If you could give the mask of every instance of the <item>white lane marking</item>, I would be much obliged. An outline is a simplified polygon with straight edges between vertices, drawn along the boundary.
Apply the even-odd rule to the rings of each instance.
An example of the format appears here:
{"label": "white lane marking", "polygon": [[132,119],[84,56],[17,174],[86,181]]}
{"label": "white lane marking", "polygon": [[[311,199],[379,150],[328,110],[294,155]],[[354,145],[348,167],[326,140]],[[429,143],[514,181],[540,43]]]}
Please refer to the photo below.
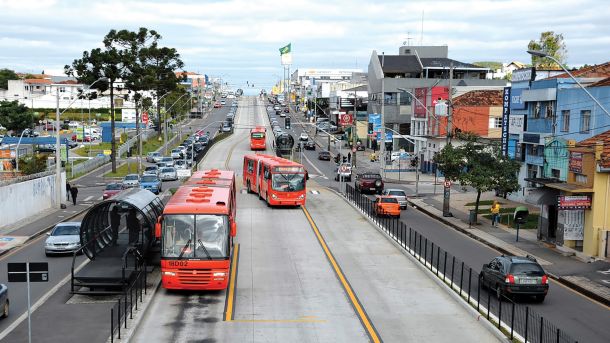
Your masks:
{"label": "white lane marking", "polygon": [[311,166],[316,170],[318,174],[323,175],[325,174],[313,164],[306,155],[306,154],[301,155],[306,159]]}
{"label": "white lane marking", "polygon": [[83,202],[87,202],[94,198],[94,196],[89,196],[83,200],[85,201]]}
{"label": "white lane marking", "polygon": [[320,194],[320,192],[316,190],[310,190],[311,195],[312,194],[316,194],[314,195]]}

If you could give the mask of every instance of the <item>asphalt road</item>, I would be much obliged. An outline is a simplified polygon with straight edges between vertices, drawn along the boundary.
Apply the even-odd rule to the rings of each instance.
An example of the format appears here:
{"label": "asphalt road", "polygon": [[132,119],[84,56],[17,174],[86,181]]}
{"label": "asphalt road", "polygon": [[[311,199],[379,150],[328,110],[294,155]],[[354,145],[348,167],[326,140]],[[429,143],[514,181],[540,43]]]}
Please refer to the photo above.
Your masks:
{"label": "asphalt road", "polygon": [[[532,309],[580,342],[607,342],[610,335],[610,308],[586,297],[556,282],[551,280],[549,293],[542,304],[531,301],[525,301]],[[489,262],[501,253],[439,222],[425,214],[410,208],[401,214],[401,221],[426,236],[437,245],[460,259],[473,268],[473,273],[478,274],[482,265]],[[334,161],[321,161],[317,159],[319,148],[315,151],[303,150],[304,161],[316,181],[335,190],[339,190],[339,182],[334,181],[334,175],[335,165]],[[292,130],[288,130],[297,140],[303,128],[295,122],[304,118],[299,114],[292,114]],[[415,194],[415,185],[392,185],[392,188],[404,189],[410,195]],[[420,186],[420,193],[431,193],[433,186]],[[326,143],[326,135],[322,133],[320,141]],[[359,153],[359,158],[366,158],[363,153]],[[279,123],[283,127],[283,119]]]}
{"label": "asphalt road", "polygon": [[[72,263],[72,255],[47,257],[44,253],[44,243],[47,236],[43,235],[36,239],[0,258],[0,283],[8,284],[10,301],[10,314],[8,318],[0,320],[0,335],[27,310],[27,289],[24,284],[7,283],[7,263],[16,262],[49,262],[49,282],[41,283],[31,283],[31,306],[47,294],[65,278],[69,276]],[[71,183],[79,188],[79,193],[77,199],[77,204],[72,211],[76,212],[101,201],[104,187],[107,183],[119,181],[117,179],[105,178],[104,174],[110,171],[110,164],[104,167],[96,170]],[[192,119],[182,128],[186,131],[200,129],[210,125],[210,131],[213,132],[217,129],[215,121],[224,119],[230,107],[224,107],[220,109],[213,109],[208,115],[201,119]],[[7,336],[3,341],[12,342],[26,338],[22,333],[27,330],[26,321],[20,324],[15,331]],[[10,233],[16,236],[30,236],[39,230],[32,226],[22,228]],[[36,327],[52,328],[54,324],[52,318],[44,322],[33,322],[31,326]],[[166,191],[179,185],[180,181],[163,182],[163,190]],[[67,298],[65,294],[56,294],[50,299],[48,307],[61,301],[53,301],[56,297]],[[79,265],[85,261],[85,256],[77,256],[75,266]],[[69,221],[81,221],[84,215],[82,214]],[[49,219],[43,226],[50,226],[56,223]],[[33,341],[44,341],[43,336]],[[67,205],[69,210],[73,207],[71,203]],[[46,330],[35,330],[39,334]],[[82,337],[79,341],[84,341],[87,337]],[[143,165],[149,164],[143,161]],[[41,306],[47,306],[47,302]],[[67,288],[63,287],[60,292]]]}

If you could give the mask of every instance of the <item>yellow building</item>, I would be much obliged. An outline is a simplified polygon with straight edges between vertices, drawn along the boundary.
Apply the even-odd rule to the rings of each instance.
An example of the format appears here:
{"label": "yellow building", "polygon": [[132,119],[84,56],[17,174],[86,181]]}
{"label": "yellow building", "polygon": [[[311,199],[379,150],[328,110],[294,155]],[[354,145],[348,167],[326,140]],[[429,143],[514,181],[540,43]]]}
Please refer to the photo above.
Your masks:
{"label": "yellow building", "polygon": [[610,130],[580,142],[574,147],[569,147],[569,170],[567,182],[563,184],[551,184],[547,186],[561,191],[558,201],[558,223],[562,228],[566,238],[571,237],[575,239],[564,239],[564,246],[575,248],[582,248],[582,252],[588,256],[610,259]]}

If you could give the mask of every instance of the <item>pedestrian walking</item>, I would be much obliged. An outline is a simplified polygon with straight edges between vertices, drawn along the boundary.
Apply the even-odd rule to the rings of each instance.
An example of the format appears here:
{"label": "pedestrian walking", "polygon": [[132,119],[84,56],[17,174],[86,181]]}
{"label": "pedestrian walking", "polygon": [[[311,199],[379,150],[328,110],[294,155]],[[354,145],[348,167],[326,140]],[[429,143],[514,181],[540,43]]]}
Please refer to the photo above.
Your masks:
{"label": "pedestrian walking", "polygon": [[70,191],[70,193],[72,197],[73,204],[76,205],[78,190],[79,189],[75,186],[71,186]]}
{"label": "pedestrian walking", "polygon": [[118,211],[118,206],[115,205],[111,211],[110,216],[111,227],[112,237],[112,245],[116,246],[117,244],[118,246],[117,239],[118,241],[119,228],[121,220],[121,216]]}
{"label": "pedestrian walking", "polygon": [[500,204],[496,201],[494,201],[490,209],[492,216],[492,226],[496,227],[498,226],[500,209]]}
{"label": "pedestrian walking", "polygon": [[70,201],[71,186],[67,181],[66,185],[66,189],[67,201]]}

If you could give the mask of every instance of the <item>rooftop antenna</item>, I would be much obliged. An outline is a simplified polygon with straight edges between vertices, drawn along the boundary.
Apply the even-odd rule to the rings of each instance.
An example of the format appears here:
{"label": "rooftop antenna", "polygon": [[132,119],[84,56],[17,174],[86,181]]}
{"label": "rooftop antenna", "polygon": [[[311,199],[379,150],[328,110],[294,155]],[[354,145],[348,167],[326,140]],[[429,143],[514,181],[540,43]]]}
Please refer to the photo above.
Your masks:
{"label": "rooftop antenna", "polygon": [[421,26],[420,37],[420,46],[423,46],[423,41],[424,23],[424,10],[422,10]]}
{"label": "rooftop antenna", "polygon": [[413,38],[410,37],[410,32],[408,31],[407,33],[407,37],[404,42],[403,40],[403,45],[408,46],[410,46],[410,42]]}

